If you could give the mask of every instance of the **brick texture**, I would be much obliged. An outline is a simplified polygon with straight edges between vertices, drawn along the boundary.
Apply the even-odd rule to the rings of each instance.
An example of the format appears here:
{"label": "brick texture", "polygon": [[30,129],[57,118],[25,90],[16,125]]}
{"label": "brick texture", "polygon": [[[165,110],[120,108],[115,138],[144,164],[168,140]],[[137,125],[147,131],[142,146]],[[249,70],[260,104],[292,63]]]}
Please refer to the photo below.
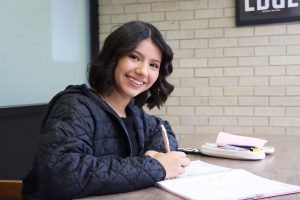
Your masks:
{"label": "brick texture", "polygon": [[169,121],[180,139],[188,135],[210,133],[216,133],[220,131],[225,131],[242,135],[300,135],[300,22],[290,22],[255,26],[235,27],[235,1],[230,0],[99,0],[100,6],[100,48],[109,33],[121,24],[131,20],[140,20],[147,21],[155,25],[163,34],[174,52],[174,72],[168,79],[176,88],[164,106],[159,109],[145,110],[151,114],[157,115]]}

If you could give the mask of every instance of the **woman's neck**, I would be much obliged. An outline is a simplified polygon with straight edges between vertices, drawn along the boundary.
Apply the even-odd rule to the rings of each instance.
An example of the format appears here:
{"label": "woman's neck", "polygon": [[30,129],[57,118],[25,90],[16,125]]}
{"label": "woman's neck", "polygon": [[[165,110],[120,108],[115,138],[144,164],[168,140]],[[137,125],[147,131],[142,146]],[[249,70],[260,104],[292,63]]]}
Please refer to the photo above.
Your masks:
{"label": "woman's neck", "polygon": [[126,117],[126,113],[125,111],[126,107],[128,104],[130,100],[125,99],[119,95],[118,95],[113,92],[112,94],[108,96],[100,95],[103,100],[120,116],[118,117]]}

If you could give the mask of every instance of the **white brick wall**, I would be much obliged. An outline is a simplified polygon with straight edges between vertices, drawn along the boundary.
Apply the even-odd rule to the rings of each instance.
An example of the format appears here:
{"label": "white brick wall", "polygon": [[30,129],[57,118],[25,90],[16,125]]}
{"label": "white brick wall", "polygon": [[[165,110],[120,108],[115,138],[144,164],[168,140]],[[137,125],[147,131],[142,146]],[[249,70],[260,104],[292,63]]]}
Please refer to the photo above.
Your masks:
{"label": "white brick wall", "polygon": [[160,30],[174,51],[174,71],[169,80],[175,86],[175,90],[164,106],[160,109],[146,110],[152,114],[158,115],[169,121],[180,138],[192,134],[215,133],[222,131],[226,131],[237,134],[254,135],[258,136],[263,134],[276,135],[300,135],[300,22],[295,22],[239,27],[235,26],[235,0],[104,0],[100,0],[100,40],[102,44],[106,36],[119,25],[130,20],[141,20],[151,22]]}

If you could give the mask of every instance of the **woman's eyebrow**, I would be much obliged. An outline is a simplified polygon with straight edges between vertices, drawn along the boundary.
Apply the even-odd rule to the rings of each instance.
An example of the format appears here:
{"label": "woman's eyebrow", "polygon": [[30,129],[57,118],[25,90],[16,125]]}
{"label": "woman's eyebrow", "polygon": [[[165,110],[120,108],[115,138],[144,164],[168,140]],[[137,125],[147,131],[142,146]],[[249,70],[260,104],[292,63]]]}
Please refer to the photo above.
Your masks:
{"label": "woman's eyebrow", "polygon": [[[140,56],[145,57],[144,54],[143,54],[140,52],[136,50],[133,50],[133,53],[136,53]],[[150,60],[156,62],[161,63],[161,60],[159,59],[152,59]]]}

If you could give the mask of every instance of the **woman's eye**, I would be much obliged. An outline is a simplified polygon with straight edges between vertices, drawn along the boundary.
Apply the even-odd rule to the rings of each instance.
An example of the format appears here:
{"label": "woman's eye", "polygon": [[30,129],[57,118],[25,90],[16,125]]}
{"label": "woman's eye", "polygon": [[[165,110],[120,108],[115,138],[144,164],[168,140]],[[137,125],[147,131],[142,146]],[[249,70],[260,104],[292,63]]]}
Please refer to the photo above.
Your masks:
{"label": "woman's eye", "polygon": [[149,65],[152,67],[158,69],[160,66],[158,64],[154,63]]}
{"label": "woman's eye", "polygon": [[136,55],[130,54],[129,57],[130,58],[133,60],[138,61],[139,59]]}

